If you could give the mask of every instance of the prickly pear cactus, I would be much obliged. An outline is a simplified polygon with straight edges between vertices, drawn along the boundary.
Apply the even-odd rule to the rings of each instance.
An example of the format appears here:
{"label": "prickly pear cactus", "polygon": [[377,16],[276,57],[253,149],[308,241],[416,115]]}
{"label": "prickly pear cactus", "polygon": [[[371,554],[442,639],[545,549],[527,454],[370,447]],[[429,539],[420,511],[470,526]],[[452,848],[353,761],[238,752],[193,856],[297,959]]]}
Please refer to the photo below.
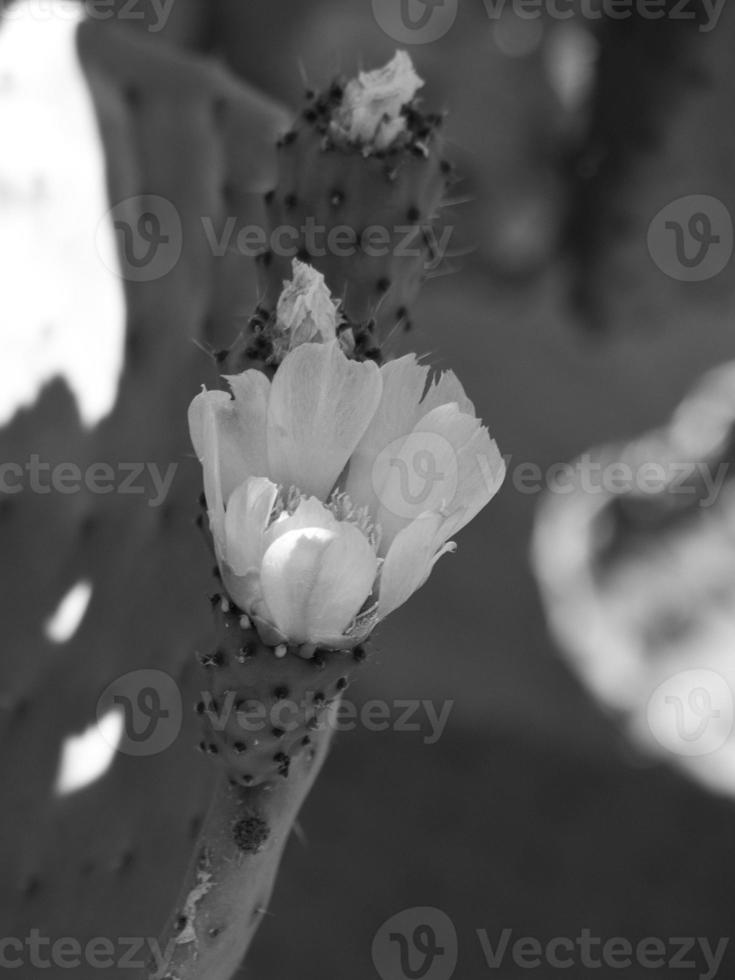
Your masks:
{"label": "prickly pear cactus", "polygon": [[[339,708],[340,699],[376,625],[422,587],[438,558],[457,547],[450,539],[490,501],[503,481],[506,466],[453,372],[431,378],[413,353],[379,367],[356,346],[354,321],[339,329],[345,303],[335,303],[323,273],[294,259],[291,279],[283,282],[271,331],[274,352],[262,371],[250,368],[225,378],[231,391],[204,390],[192,400],[187,417],[193,446],[202,466],[206,515],[223,591],[211,597],[218,630],[213,646],[200,657],[204,693],[196,708],[206,730],[199,748],[223,769],[178,905],[158,948],[174,951],[165,968],[180,980],[228,980],[245,954],[274,881],[284,839],[316,775],[334,730],[323,718]],[[327,132],[364,159],[395,145],[416,148],[409,103],[419,81],[406,54],[384,68],[349,83]],[[439,466],[457,472],[454,484],[409,505],[402,480],[392,479],[393,465],[419,452],[429,453]],[[361,188],[362,173],[347,164],[345,172]],[[152,960],[148,976],[162,976]]]}
{"label": "prickly pear cactus", "polygon": [[[252,217],[253,191],[263,189],[282,116],[274,107],[232,82],[221,70],[141,41],[114,26],[86,23],[79,32],[79,50],[93,93],[109,162],[110,191],[123,271],[139,267],[131,247],[131,215],[142,218],[161,201],[175,216],[175,229],[158,240],[179,247],[179,256],[163,273],[126,281],[129,320],[125,367],[115,408],[90,434],[82,429],[63,385],[54,385],[9,430],[9,458],[19,457],[22,446],[47,441],[51,465],[72,453],[81,470],[102,459],[171,462],[177,477],[164,506],[142,508],[122,492],[101,500],[91,491],[75,495],[68,507],[30,495],[15,504],[12,528],[37,528],[23,549],[30,565],[50,546],[60,565],[48,566],[57,579],[38,583],[40,594],[57,600],[80,575],[92,581],[92,603],[68,650],[76,659],[43,663],[42,618],[34,608],[17,646],[27,652],[16,675],[8,679],[4,705],[12,734],[5,772],[18,794],[5,813],[43,814],[9,835],[6,880],[16,883],[6,918],[9,936],[74,937],[75,949],[94,937],[137,936],[136,948],[112,948],[112,964],[122,969],[138,963],[147,976],[230,978],[264,914],[286,839],[329,747],[332,728],[323,724],[365,656],[355,632],[332,634],[326,644],[271,642],[261,623],[220,599],[217,646],[211,651],[202,598],[213,569],[192,521],[198,489],[183,441],[185,410],[199,380],[211,378],[214,365],[202,353],[216,348],[251,284],[240,255],[225,250],[220,263],[212,261],[212,227]],[[372,525],[338,494],[323,513],[358,549],[369,575],[364,611],[355,606],[352,628],[366,639],[383,608],[398,606],[421,584],[416,574],[451,547],[445,539],[469,519],[461,502],[456,513],[437,512],[417,529],[422,560],[411,568],[400,548],[378,583],[378,538]],[[60,748],[69,735],[85,731],[112,704],[124,707],[126,727],[138,708],[145,713],[153,673],[176,693],[154,721],[170,720],[171,737],[148,752],[132,751],[135,723],[107,775],[83,790],[62,796],[54,787]],[[349,360],[336,339],[289,355],[337,367],[334,382],[348,400],[365,393],[364,405],[344,405],[358,419],[352,450],[367,432],[384,384],[376,364],[364,364],[355,343]],[[408,381],[416,421],[443,404],[496,455],[496,447],[478,421],[453,374],[428,385],[427,370],[412,357],[397,368],[398,395]],[[250,746],[213,721],[221,701],[253,691],[266,703],[297,697],[301,712],[290,732],[274,725]],[[391,121],[391,142],[399,133],[402,152],[428,159],[410,110]],[[195,754],[203,719],[205,755],[218,757],[225,771],[215,780]],[[414,270],[398,266],[394,285],[401,296]],[[21,780],[29,758],[39,759],[38,780]],[[362,173],[347,166],[347,185],[362,186]],[[349,432],[337,408],[323,416]],[[291,385],[280,380],[281,406],[288,404]],[[270,369],[274,391],[287,366]],[[20,566],[16,582],[32,580],[30,567]],[[332,452],[331,440],[315,436],[320,451]],[[228,586],[220,550],[216,575]],[[361,160],[383,150],[365,145]],[[497,486],[488,484],[479,495],[491,497]],[[160,888],[148,884],[153,865]],[[182,158],[199,177],[181,171]],[[394,421],[385,410],[378,428]],[[80,900],[93,887],[95,903]],[[192,656],[200,638],[199,666]],[[169,917],[162,937],[157,926]]]}
{"label": "prickly pear cactus", "polygon": [[[340,123],[350,112],[351,86],[369,87],[380,72],[400,72],[407,56],[400,52],[389,66],[372,73],[363,73],[357,81],[339,77],[323,92],[308,91],[298,123],[278,140],[278,183],[265,194],[267,247],[256,257],[260,267],[261,300],[250,330],[236,343],[228,363],[235,369],[263,352],[249,346],[274,308],[284,282],[290,278],[293,257],[317,268],[342,306],[346,320],[355,325],[358,353],[378,357],[380,344],[396,330],[411,329],[410,309],[427,274],[441,264],[450,230],[440,231],[440,212],[443,195],[454,179],[452,166],[444,156],[441,114],[421,112],[415,91],[411,91],[399,117],[400,129],[395,137],[373,139]],[[354,115],[366,110],[361,104]]]}
{"label": "prickly pear cactus", "polygon": [[[79,493],[72,495],[23,493],[1,500],[0,525],[4,562],[0,592],[6,645],[0,669],[3,805],[0,817],[1,934],[24,939],[35,929],[47,939],[108,937],[115,945],[115,964],[106,975],[131,976],[130,963],[144,962],[145,943],[120,947],[119,937],[156,937],[172,906],[209,799],[212,774],[196,752],[200,723],[192,709],[197,683],[193,649],[210,625],[201,597],[209,582],[209,566],[192,520],[200,481],[181,418],[210,364],[197,345],[210,345],[230,329],[231,310],[255,293],[247,267],[230,255],[216,262],[201,229],[201,215],[246,214],[250,192],[264,190],[272,178],[270,148],[281,125],[279,110],[214,66],[146,42],[109,23],[87,23],[79,32],[79,54],[90,85],[106,150],[112,204],[140,194],[159,195],[173,204],[182,222],[181,258],[167,276],[145,283],[126,282],[128,317],[125,366],[114,411],[93,430],[84,429],[69,391],[62,382],[49,383],[34,406],[20,413],[2,433],[3,459],[24,461],[32,450],[51,463],[73,460],[81,469],[98,462],[149,461],[177,465],[176,477],[164,505],[153,509],[139,495]],[[77,793],[58,798],[53,791],[63,741],[93,724],[100,695],[113,682],[137,670],[165,672],[180,689],[182,730],[168,748],[143,759],[119,752],[105,777]],[[60,647],[45,637],[41,626],[70,587],[82,577],[90,580],[94,591],[85,617],[73,640]],[[59,965],[44,970],[44,976],[69,975]],[[134,676],[122,693],[135,700]]]}
{"label": "prickly pear cactus", "polygon": [[203,698],[195,707],[203,722],[203,736],[199,749],[214,758],[232,781],[244,786],[257,786],[279,775],[288,776],[293,757],[312,751],[313,733],[323,729],[325,715],[349,684],[349,676],[355,665],[363,662],[366,653],[361,646],[348,657],[323,649],[308,659],[291,656],[276,658],[251,626],[242,627],[242,619],[221,596],[216,596],[217,641],[213,649],[199,658],[208,676],[202,679]]}

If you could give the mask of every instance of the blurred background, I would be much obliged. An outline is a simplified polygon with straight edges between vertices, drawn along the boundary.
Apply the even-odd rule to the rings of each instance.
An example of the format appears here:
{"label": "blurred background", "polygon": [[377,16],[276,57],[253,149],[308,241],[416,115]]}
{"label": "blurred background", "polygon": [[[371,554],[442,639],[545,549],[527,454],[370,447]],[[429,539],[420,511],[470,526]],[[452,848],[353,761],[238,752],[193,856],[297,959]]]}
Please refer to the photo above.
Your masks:
{"label": "blurred background", "polygon": [[[200,476],[188,444],[184,411],[201,384],[215,385],[216,369],[207,352],[229,344],[258,299],[253,262],[229,248],[212,247],[228,216],[261,221],[261,195],[274,183],[274,140],[309,89],[384,62],[403,46],[426,81],[424,105],[446,111],[447,154],[461,175],[442,220],[452,228],[451,254],[423,288],[409,335],[392,338],[389,354],[415,349],[458,374],[508,460],[507,483],[422,591],[379,629],[371,659],[351,691],[360,705],[377,698],[393,706],[389,730],[342,733],[288,846],[275,894],[242,976],[400,980],[405,974],[372,947],[382,923],[406,909],[429,907],[445,912],[457,933],[459,978],[527,975],[510,956],[493,972],[478,934],[553,937],[658,938],[668,951],[661,963],[595,967],[596,976],[658,977],[674,970],[672,937],[730,937],[735,904],[728,887],[733,871],[735,560],[728,479],[735,405],[732,220],[735,208],[732,51],[735,11],[707,4],[631,4],[343,0],[181,0],[76,4],[18,0],[0,13],[0,232],[2,621],[6,625],[0,674],[4,807],[0,808],[0,933],[7,936],[156,936],[176,896],[213,777],[196,746],[191,661],[207,635],[210,562],[193,525]],[[140,670],[165,670],[182,690],[183,729],[170,744],[142,757],[104,751],[115,735],[100,733],[99,697],[118,677]],[[142,198],[171,204],[178,231],[153,276],[129,261],[118,226],[128,201]],[[124,467],[135,460],[176,469],[167,495],[155,506],[152,467],[140,474],[140,494],[42,489],[61,465]],[[692,976],[729,976],[735,956],[728,948],[715,975],[698,946],[687,958]],[[72,749],[86,733],[100,750],[86,777]],[[663,483],[643,491],[634,475],[650,461],[664,466]],[[582,457],[599,463],[591,491],[580,469],[557,469]],[[603,479],[620,461],[635,478]],[[449,719],[439,733],[431,718],[445,710]],[[703,477],[723,473],[715,495]],[[589,975],[578,959],[565,975]]]}

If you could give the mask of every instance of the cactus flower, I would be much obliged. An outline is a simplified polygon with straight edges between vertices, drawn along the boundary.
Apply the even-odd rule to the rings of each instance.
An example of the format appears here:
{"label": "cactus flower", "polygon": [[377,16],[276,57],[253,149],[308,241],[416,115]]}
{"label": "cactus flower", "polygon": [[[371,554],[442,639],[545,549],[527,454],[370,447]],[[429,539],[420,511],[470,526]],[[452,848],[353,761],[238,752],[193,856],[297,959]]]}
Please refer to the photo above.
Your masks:
{"label": "cactus flower", "polygon": [[425,84],[415,71],[410,56],[404,51],[397,51],[393,59],[382,68],[369,72],[362,72],[346,86],[342,102],[333,122],[333,132],[350,143],[361,146],[366,153],[384,150],[391,146],[406,128],[406,120],[401,110],[413,101],[418,90]]}
{"label": "cactus flower", "polygon": [[232,600],[254,620],[265,642],[348,648],[364,639],[378,621],[403,603],[426,580],[437,558],[455,546],[448,540],[488,502],[502,483],[505,468],[496,445],[478,419],[455,374],[447,372],[427,388],[428,372],[411,354],[378,368],[374,363],[348,360],[335,340],[325,344],[306,342],[289,352],[271,380],[253,369],[227,379],[233,392],[204,391],[193,400],[189,413],[192,442],[202,464],[210,524],[224,584]]}
{"label": "cactus flower", "polygon": [[380,370],[383,385],[380,404],[351,458],[343,489],[356,507],[365,509],[380,531],[379,554],[383,560],[378,612],[381,619],[396,608],[424,583],[439,556],[456,547],[449,539],[478,514],[497,492],[505,478],[505,465],[496,444],[482,424],[456,375],[449,370],[430,382],[430,368],[419,364],[413,353],[384,364]]}
{"label": "cactus flower", "polygon": [[372,537],[357,521],[339,520],[333,511],[315,497],[302,497],[289,508],[279,497],[279,488],[266,477],[251,477],[236,489],[227,505],[224,538],[221,543],[225,562],[225,579],[233,599],[252,616],[264,637],[273,641],[341,647],[349,644],[346,633],[371,595],[378,570],[378,558]]}

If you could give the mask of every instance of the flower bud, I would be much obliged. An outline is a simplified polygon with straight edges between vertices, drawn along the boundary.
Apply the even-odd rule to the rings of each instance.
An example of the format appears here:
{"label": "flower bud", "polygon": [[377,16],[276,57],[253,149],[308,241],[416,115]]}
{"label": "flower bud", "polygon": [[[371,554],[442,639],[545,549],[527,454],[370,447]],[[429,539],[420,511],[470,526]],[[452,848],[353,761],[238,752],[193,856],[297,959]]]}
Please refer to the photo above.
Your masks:
{"label": "flower bud", "polygon": [[398,51],[392,60],[382,68],[369,72],[362,72],[347,84],[342,102],[333,124],[333,131],[350,143],[362,146],[366,154],[389,148],[406,129],[406,121],[402,109],[413,101],[417,92],[424,84],[415,71],[409,55],[403,51]]}

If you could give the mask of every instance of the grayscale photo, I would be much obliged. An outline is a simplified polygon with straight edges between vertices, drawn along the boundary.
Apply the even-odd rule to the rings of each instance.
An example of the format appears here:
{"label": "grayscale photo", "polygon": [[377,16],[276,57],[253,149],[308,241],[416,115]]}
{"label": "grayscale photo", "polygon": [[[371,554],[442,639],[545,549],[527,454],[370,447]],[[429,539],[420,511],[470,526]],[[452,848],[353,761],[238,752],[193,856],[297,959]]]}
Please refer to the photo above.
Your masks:
{"label": "grayscale photo", "polygon": [[735,485],[735,7],[724,0],[0,0],[0,880],[0,975],[26,980],[562,980],[731,980],[735,971]]}

